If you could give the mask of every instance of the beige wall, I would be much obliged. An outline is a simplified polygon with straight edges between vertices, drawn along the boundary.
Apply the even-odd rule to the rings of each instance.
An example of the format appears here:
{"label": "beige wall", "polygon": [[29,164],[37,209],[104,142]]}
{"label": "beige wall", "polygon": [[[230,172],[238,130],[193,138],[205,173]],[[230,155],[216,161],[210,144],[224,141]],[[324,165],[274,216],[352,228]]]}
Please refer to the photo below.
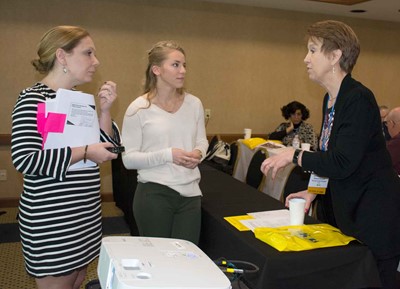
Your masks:
{"label": "beige wall", "polygon": [[[304,36],[306,27],[317,20],[328,19],[343,20],[352,26],[360,38],[362,49],[361,55],[353,75],[373,90],[379,103],[392,107],[400,105],[400,90],[398,72],[400,65],[400,23],[380,22],[303,13],[183,0],[156,1],[148,0],[34,0],[0,0],[0,28],[1,34],[0,57],[0,85],[1,89],[0,124],[0,134],[9,134],[11,127],[11,111],[20,90],[39,80],[40,76],[34,73],[30,60],[34,58],[37,43],[44,32],[54,26],[64,24],[79,25],[88,29],[96,44],[101,65],[93,83],[79,88],[90,93],[95,93],[101,83],[108,79],[117,82],[119,98],[113,110],[116,122],[121,125],[124,112],[129,103],[140,94],[146,62],[146,51],[158,40],[173,39],[181,43],[187,53],[188,75],[186,85],[189,91],[202,99],[204,107],[212,109],[212,117],[207,128],[207,134],[226,133],[242,133],[244,127],[251,127],[255,133],[266,133],[272,131],[281,120],[280,107],[290,101],[296,99],[306,104],[311,110],[310,122],[319,130],[321,113],[321,101],[324,91],[317,85],[308,80],[303,61],[306,52]],[[16,198],[21,190],[21,177],[15,173],[10,160],[9,147],[4,146],[0,148],[0,169],[7,169],[9,181],[0,183],[0,198]],[[102,165],[102,192],[112,192],[110,164]]]}

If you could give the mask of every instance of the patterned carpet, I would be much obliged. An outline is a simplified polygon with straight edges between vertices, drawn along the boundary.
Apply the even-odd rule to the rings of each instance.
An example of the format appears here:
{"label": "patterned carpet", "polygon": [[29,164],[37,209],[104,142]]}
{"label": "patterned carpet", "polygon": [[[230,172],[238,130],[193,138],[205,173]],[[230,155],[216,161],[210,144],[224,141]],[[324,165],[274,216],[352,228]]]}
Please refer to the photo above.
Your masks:
{"label": "patterned carpet", "polygon": [[[17,213],[17,208],[0,208],[0,211],[6,213],[0,214],[0,289],[35,289],[36,287],[34,279],[28,276],[24,268],[21,246],[19,240],[18,228],[16,219]],[[107,202],[102,203],[103,225],[103,229],[104,235],[129,235],[129,229],[124,219],[122,211],[115,206],[114,202]],[[97,259],[88,267],[88,274],[84,283],[81,289],[85,289],[85,285],[92,280],[98,279],[97,274]]]}

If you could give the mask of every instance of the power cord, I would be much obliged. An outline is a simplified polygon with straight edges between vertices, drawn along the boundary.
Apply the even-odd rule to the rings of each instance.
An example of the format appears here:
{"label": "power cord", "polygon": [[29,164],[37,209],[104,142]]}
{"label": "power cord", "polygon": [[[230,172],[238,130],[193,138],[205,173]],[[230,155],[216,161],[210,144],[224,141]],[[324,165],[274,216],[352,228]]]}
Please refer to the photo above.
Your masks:
{"label": "power cord", "polygon": [[[256,265],[252,263],[246,261],[236,260],[228,260],[222,257],[215,260],[214,259],[214,263],[224,272],[227,273],[232,274],[231,278],[228,277],[232,283],[237,280],[240,281],[245,281],[245,275],[248,274],[253,274],[258,272],[260,268]],[[238,282],[238,285],[240,289],[240,282]],[[240,268],[237,267],[239,266]]]}

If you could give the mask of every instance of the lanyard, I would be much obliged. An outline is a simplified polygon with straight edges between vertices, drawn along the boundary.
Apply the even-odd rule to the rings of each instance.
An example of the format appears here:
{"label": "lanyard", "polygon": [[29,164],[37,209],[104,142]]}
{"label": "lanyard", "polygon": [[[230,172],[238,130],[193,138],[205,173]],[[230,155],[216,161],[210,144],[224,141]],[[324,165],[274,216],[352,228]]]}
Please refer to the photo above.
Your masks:
{"label": "lanyard", "polygon": [[[324,121],[323,128],[322,132],[321,137],[320,147],[322,151],[327,151],[329,140],[333,124],[335,112],[335,102],[331,108],[330,112],[325,115],[325,119]],[[328,106],[328,102],[327,105]],[[328,107],[327,108],[328,111]]]}
{"label": "lanyard", "polygon": [[[336,100],[331,108],[328,114],[329,107],[328,109],[328,101],[327,104],[326,112],[324,119],[323,127],[321,135],[320,143],[320,147],[321,151],[327,151],[328,147],[329,140],[333,124],[335,113],[335,106]],[[316,194],[325,194],[326,190],[328,186],[329,178],[319,176],[312,172],[309,182],[308,187],[308,192]]]}

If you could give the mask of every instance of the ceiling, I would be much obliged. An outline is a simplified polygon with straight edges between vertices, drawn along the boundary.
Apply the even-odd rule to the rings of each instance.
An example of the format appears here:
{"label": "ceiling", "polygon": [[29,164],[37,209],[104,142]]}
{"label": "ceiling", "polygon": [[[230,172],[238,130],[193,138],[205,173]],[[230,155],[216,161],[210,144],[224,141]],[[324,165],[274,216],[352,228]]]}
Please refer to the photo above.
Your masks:
{"label": "ceiling", "polygon": [[[226,3],[251,6],[296,11],[342,16],[386,21],[396,22],[400,22],[400,0],[372,0],[357,4],[351,5],[334,4],[316,1],[302,0],[206,0],[204,1],[213,2]],[[353,13],[349,10],[366,10],[366,13]],[[319,0],[323,2],[328,0]]]}

